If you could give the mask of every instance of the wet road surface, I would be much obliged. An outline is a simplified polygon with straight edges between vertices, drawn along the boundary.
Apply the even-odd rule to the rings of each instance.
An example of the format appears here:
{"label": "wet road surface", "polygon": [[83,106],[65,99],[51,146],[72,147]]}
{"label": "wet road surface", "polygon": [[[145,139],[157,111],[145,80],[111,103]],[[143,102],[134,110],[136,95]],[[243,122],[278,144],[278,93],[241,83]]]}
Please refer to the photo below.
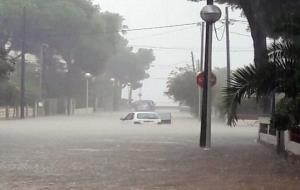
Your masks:
{"label": "wet road surface", "polygon": [[298,164],[292,162],[288,162],[283,158],[277,156],[274,150],[260,144],[256,143],[257,128],[249,122],[240,122],[238,128],[229,128],[218,122],[213,123],[212,149],[208,151],[203,150],[198,147],[199,135],[199,122],[185,113],[175,113],[173,125],[149,126],[139,126],[125,125],[118,119],[123,115],[120,113],[99,113],[91,116],[53,117],[19,121],[0,121],[0,190],[119,190],[166,190],[216,190],[220,189],[224,190],[253,190],[300,189],[300,168]]}

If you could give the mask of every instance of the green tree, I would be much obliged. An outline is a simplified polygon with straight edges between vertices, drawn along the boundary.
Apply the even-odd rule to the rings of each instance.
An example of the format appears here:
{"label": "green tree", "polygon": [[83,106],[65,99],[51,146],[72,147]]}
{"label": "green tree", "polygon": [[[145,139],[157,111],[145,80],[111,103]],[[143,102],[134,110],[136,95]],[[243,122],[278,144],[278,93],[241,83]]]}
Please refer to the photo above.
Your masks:
{"label": "green tree", "polygon": [[[249,27],[253,41],[254,51],[254,63],[257,67],[261,66],[267,62],[266,58],[267,48],[266,37],[276,38],[285,38],[289,39],[294,38],[295,41],[297,36],[299,42],[299,26],[298,28],[300,17],[299,11],[300,5],[300,0],[288,0],[284,1],[280,0],[253,0],[249,1],[245,0],[217,0],[216,2],[223,4],[227,4],[235,8],[241,9],[243,11],[243,15],[248,19]],[[268,106],[270,108],[268,97],[261,98],[261,105],[265,113],[269,112]],[[198,0],[190,0],[193,1],[200,1]]]}
{"label": "green tree", "polygon": [[4,0],[0,2],[0,25],[2,30],[0,32],[0,46],[6,48],[7,51],[19,51],[21,48],[22,35],[23,7],[27,8],[27,47],[28,52],[38,56],[40,52],[40,48],[42,44],[48,44],[50,48],[54,49],[56,54],[61,55],[66,62],[68,66],[75,64],[82,69],[97,75],[102,69],[101,65],[114,53],[114,49],[116,45],[122,38],[119,33],[122,25],[122,17],[116,14],[106,12],[102,13],[97,6],[93,5],[92,1],[86,0],[55,0],[51,1],[29,0]]}
{"label": "green tree", "polygon": [[[262,9],[263,9],[264,3],[265,0],[253,0],[249,1],[245,0],[217,0],[217,2],[223,4],[225,3],[230,5],[234,8],[238,8],[242,9],[243,13],[247,19],[249,24],[250,29],[253,40],[254,50],[254,61],[256,65],[262,64],[266,61],[262,60],[265,56],[264,57],[267,45],[266,47],[266,39],[267,35],[265,27],[264,17]],[[202,0],[189,0],[192,1],[198,2]]]}
{"label": "green tree", "polygon": [[199,98],[198,93],[199,91],[195,81],[195,74],[190,66],[185,66],[187,67],[182,67],[177,69],[176,71],[172,71],[169,76],[167,83],[167,91],[164,93],[167,95],[175,101],[181,103],[179,104],[184,104],[190,107],[192,112],[195,114],[197,114],[199,110]]}
{"label": "green tree", "polygon": [[137,52],[133,52],[132,48],[124,47],[118,50],[120,51],[108,61],[106,70],[109,78],[113,78],[116,80],[115,85],[117,85],[118,93],[119,97],[117,98],[120,99],[121,97],[121,91],[123,87],[129,86],[130,90],[129,96],[128,98],[130,104],[131,98],[132,90],[136,90],[138,88],[142,86],[141,81],[149,77],[149,75],[147,72],[150,68],[151,63],[155,60],[152,50],[148,49],[140,49],[139,48]]}
{"label": "green tree", "polygon": [[[55,93],[63,86],[64,95],[73,96],[73,94],[79,94],[84,85],[77,85],[82,83],[82,72],[88,72],[96,76],[105,72],[104,66],[109,58],[116,54],[118,46],[126,41],[120,34],[122,27],[122,23],[123,19],[120,15],[107,12],[101,12],[98,6],[95,6],[91,0],[54,0],[50,1],[32,0],[2,0],[0,3],[0,24],[1,28],[0,35],[0,45],[7,55],[15,54],[18,59],[20,54],[22,38],[23,8],[26,7],[27,13],[27,17],[26,21],[27,27],[26,40],[26,48],[27,52],[40,58],[41,47],[45,44],[49,45],[45,53],[47,57],[44,61],[45,76],[47,93],[45,97],[52,97],[55,95],[62,95]],[[65,68],[64,72],[60,72],[60,63],[64,63]],[[127,48],[123,44],[122,48]],[[6,65],[2,64],[3,68]]]}
{"label": "green tree", "polygon": [[0,80],[3,79],[8,79],[10,74],[10,73],[14,71],[14,66],[15,62],[14,59],[10,58],[12,57],[8,55],[5,49],[1,48],[0,49]]}
{"label": "green tree", "polygon": [[290,42],[282,42],[273,44],[269,49],[268,59],[269,61],[262,67],[257,67],[253,65],[246,66],[235,71],[232,75],[230,83],[230,87],[225,88],[225,97],[226,107],[230,109],[228,109],[228,124],[234,125],[237,119],[236,114],[236,109],[243,99],[248,98],[255,95],[258,99],[265,95],[270,95],[275,92],[284,92],[287,97],[295,98],[299,92],[299,88],[297,88],[297,82],[300,78],[299,77],[299,60],[300,60],[297,54],[298,49],[295,45]]}
{"label": "green tree", "polygon": [[[228,125],[235,125],[237,120],[237,107],[243,100],[255,96],[258,100],[263,96],[270,96],[276,93],[284,93],[286,99],[291,101],[281,103],[280,109],[273,113],[272,118],[272,127],[275,127],[281,135],[277,137],[282,136],[282,131],[298,125],[297,119],[290,119],[290,115],[295,116],[292,118],[297,118],[299,115],[299,108],[294,109],[290,108],[290,112],[288,109],[284,109],[281,107],[288,107],[292,105],[299,105],[298,100],[300,90],[299,86],[300,74],[300,68],[299,45],[289,41],[276,42],[269,48],[268,53],[267,61],[263,66],[257,67],[254,65],[246,66],[234,72],[231,78],[230,87],[225,88],[224,92],[225,96],[225,104],[227,108],[228,120]],[[278,150],[281,151],[283,139],[280,139],[278,145]],[[288,120],[289,122],[284,122]]]}
{"label": "green tree", "polygon": [[[216,0],[217,3],[223,4],[227,4],[231,6],[236,9],[241,9],[249,24],[249,28],[253,39],[254,53],[254,63],[258,66],[266,62],[265,55],[267,51],[266,38],[269,37],[277,38],[285,36],[293,30],[293,25],[287,25],[287,23],[295,22],[299,16],[300,0],[284,0],[286,1],[278,0],[253,0],[249,1],[245,0]],[[198,2],[202,0],[188,0],[191,1]]]}
{"label": "green tree", "polygon": [[[191,109],[194,114],[198,115],[199,107],[199,88],[196,84],[196,76],[193,70],[189,65],[185,67],[179,68],[176,70],[171,72],[167,82],[167,92],[164,93],[177,102],[188,105]],[[216,85],[212,89],[212,103],[214,107],[216,112],[218,112],[219,116],[223,118],[225,114],[225,108],[223,104],[223,97],[221,91],[226,85],[226,68],[215,68],[212,72],[216,75],[217,79]]]}

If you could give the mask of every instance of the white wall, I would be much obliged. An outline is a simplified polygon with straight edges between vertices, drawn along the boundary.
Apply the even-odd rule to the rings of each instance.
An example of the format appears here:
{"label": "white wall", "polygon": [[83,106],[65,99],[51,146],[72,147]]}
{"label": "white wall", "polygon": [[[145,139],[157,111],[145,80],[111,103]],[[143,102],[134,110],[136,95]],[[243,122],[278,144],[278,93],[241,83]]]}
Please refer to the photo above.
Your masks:
{"label": "white wall", "polygon": [[[300,144],[292,141],[290,141],[290,135],[289,131],[285,131],[284,136],[285,134],[285,147],[287,151],[292,153],[296,155],[300,155]],[[276,145],[277,143],[277,136],[274,136],[269,134],[259,133],[259,140],[268,144]],[[259,117],[259,123],[265,124],[269,124],[270,119],[265,117],[261,117],[260,119]]]}

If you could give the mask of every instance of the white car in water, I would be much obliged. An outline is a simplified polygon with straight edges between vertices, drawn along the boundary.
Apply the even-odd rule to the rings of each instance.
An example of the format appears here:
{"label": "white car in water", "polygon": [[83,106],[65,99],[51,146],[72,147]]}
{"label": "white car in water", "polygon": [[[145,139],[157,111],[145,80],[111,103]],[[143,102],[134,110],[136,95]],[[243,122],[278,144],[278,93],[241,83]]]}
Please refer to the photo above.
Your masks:
{"label": "white car in water", "polygon": [[121,119],[124,123],[135,124],[161,124],[161,122],[160,115],[158,113],[154,112],[132,112],[128,114],[128,115]]}

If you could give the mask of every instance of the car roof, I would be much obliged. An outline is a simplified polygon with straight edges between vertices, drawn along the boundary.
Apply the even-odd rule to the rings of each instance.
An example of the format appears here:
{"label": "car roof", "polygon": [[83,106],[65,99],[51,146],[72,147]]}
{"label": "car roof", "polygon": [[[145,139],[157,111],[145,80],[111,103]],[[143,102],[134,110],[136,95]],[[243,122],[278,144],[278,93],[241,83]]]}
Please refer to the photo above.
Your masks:
{"label": "car roof", "polygon": [[146,113],[159,114],[156,112],[131,112],[137,114],[142,113]]}

